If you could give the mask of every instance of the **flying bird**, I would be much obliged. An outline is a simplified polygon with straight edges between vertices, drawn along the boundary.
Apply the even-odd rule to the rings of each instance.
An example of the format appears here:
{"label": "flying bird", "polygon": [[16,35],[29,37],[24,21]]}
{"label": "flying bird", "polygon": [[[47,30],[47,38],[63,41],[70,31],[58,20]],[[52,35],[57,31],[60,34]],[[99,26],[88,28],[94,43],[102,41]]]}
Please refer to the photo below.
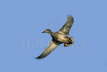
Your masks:
{"label": "flying bird", "polygon": [[45,58],[47,56],[61,44],[63,44],[65,48],[66,47],[67,47],[73,44],[74,42],[72,37],[70,36],[69,35],[70,30],[74,22],[74,20],[73,16],[68,16],[67,19],[66,23],[60,28],[62,29],[58,29],[60,30],[56,32],[52,32],[52,30],[51,29],[47,29],[42,32],[43,33],[48,33],[52,38],[52,40],[49,45],[48,48],[47,48],[38,56],[35,58],[40,59]]}

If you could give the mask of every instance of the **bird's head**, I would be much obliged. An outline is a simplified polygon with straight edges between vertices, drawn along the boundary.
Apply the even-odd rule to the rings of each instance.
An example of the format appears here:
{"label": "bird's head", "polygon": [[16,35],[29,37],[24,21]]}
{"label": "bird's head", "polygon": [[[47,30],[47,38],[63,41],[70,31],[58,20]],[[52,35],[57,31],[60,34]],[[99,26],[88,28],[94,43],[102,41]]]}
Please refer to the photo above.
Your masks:
{"label": "bird's head", "polygon": [[46,29],[41,33],[49,33],[50,34],[52,32],[51,29]]}

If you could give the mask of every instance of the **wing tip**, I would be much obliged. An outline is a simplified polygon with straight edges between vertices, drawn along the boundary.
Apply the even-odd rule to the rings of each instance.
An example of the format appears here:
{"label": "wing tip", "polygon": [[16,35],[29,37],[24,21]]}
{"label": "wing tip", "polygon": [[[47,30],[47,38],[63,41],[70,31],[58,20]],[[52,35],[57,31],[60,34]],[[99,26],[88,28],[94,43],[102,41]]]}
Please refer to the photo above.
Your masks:
{"label": "wing tip", "polygon": [[35,59],[42,59],[42,57],[38,56],[39,57],[35,57]]}
{"label": "wing tip", "polygon": [[41,59],[46,58],[42,56],[38,56],[34,58],[37,59]]}

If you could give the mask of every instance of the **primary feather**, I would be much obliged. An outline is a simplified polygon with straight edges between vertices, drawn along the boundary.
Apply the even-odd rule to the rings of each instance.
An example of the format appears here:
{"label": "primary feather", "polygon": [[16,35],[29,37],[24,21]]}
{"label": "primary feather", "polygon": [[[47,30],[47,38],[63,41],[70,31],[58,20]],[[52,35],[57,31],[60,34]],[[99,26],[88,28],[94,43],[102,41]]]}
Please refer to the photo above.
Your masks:
{"label": "primary feather", "polygon": [[74,21],[74,18],[72,16],[68,16],[67,19],[66,23],[65,23],[59,31],[61,33],[63,33],[67,35],[68,34],[69,34],[71,28]]}
{"label": "primary feather", "polygon": [[40,56],[37,57],[37,59],[40,59],[45,57],[49,55],[49,54],[59,45],[54,42],[51,42],[48,48],[45,49]]}

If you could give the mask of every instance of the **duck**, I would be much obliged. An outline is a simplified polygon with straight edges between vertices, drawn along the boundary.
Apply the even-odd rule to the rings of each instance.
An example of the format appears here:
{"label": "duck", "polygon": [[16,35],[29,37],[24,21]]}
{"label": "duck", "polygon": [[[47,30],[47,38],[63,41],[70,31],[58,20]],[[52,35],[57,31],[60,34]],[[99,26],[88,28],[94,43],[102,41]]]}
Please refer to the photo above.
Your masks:
{"label": "duck", "polygon": [[46,48],[45,49],[40,55],[35,58],[37,59],[42,59],[46,57],[60,45],[63,44],[65,48],[66,47],[67,47],[73,44],[74,44],[74,42],[73,37],[69,35],[70,31],[71,28],[74,22],[74,20],[73,16],[67,16],[67,20],[63,26],[58,30],[60,31],[54,32],[50,29],[46,29],[41,33],[46,33],[50,35],[52,38],[52,39],[48,47]]}

